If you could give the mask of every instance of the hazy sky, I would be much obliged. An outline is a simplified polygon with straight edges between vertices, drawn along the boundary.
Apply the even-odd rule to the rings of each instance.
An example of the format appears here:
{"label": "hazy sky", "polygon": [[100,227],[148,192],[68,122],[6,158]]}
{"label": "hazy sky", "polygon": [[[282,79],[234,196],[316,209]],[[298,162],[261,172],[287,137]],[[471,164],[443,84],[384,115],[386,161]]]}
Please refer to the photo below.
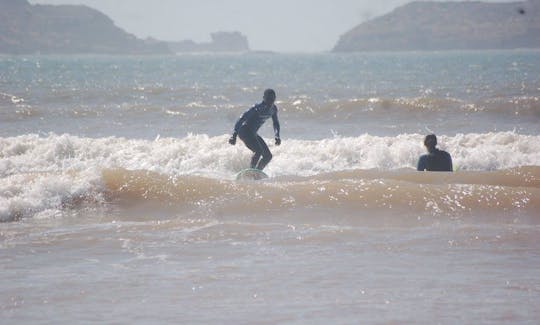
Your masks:
{"label": "hazy sky", "polygon": [[[84,4],[103,12],[113,19],[117,26],[141,38],[152,37],[162,40],[176,41],[190,39],[199,42],[210,40],[209,34],[216,31],[239,31],[248,37],[251,49],[258,50],[269,50],[281,52],[305,52],[330,51],[341,35],[365,20],[388,12],[400,5],[410,2],[409,0],[270,0],[137,0],[31,0],[30,3],[53,4]],[[504,0],[483,0],[491,2],[504,2]]]}

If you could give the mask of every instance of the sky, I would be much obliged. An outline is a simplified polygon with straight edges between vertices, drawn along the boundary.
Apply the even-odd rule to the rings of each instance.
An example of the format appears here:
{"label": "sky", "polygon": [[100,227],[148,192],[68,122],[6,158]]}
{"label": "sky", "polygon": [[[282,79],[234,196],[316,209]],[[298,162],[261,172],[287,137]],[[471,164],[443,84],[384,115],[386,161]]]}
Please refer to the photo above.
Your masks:
{"label": "sky", "polygon": [[[199,42],[206,42],[210,40],[210,33],[218,31],[238,31],[247,36],[251,49],[280,52],[319,52],[330,51],[338,41],[340,36],[362,22],[389,12],[399,6],[411,2],[407,0],[266,0],[95,0],[30,0],[34,4],[83,4],[101,11],[110,17],[118,27],[141,38],[151,37],[167,41],[177,41],[189,39]],[[506,2],[503,0],[483,0],[487,2]]]}

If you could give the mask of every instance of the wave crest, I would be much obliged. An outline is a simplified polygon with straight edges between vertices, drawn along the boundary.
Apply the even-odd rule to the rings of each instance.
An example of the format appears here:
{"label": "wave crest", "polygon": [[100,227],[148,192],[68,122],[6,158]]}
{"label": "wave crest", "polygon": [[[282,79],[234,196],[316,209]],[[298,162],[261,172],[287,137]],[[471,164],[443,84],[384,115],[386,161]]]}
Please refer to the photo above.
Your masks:
{"label": "wave crest", "polygon": [[[222,193],[229,193],[233,197],[244,189],[264,190],[264,197],[273,197],[272,202],[288,202],[291,196],[298,206],[335,207],[333,198],[340,198],[341,190],[355,195],[337,200],[352,210],[366,205],[385,212],[385,205],[373,206],[373,197],[365,195],[363,188],[384,197],[386,187],[378,185],[381,180],[392,183],[389,192],[393,187],[408,188],[406,192],[396,192],[398,197],[418,196],[427,197],[446,186],[452,187],[439,195],[458,195],[460,186],[467,186],[475,190],[474,200],[480,200],[492,190],[500,194],[492,202],[501,202],[506,209],[512,209],[521,198],[527,201],[526,207],[537,205],[538,171],[535,166],[540,166],[540,136],[521,135],[511,132],[478,134],[462,134],[440,137],[441,147],[451,153],[461,172],[444,176],[413,172],[416,161],[424,150],[421,145],[423,136],[418,134],[404,134],[394,137],[380,137],[368,135],[346,138],[338,137],[314,141],[285,139],[282,146],[273,148],[274,158],[266,171],[276,181],[259,189],[250,185],[231,182],[237,171],[247,167],[251,154],[243,145],[231,146],[227,144],[227,136],[190,135],[182,139],[162,138],[154,141],[127,139],[114,137],[93,139],[67,135],[50,135],[46,137],[31,135],[0,139],[0,220],[8,221],[81,206],[86,204],[97,205],[128,194],[128,202],[135,202],[139,199],[161,202],[167,198],[188,208],[194,202],[215,202],[211,209],[217,209],[224,202]],[[237,204],[224,205],[231,211],[252,210],[255,206],[247,206],[240,197]],[[307,193],[316,193],[321,184],[328,188],[337,188],[331,195],[316,195],[314,201]],[[406,209],[408,204],[398,201],[379,201]],[[268,209],[274,209],[263,200],[259,203]],[[413,211],[420,213],[421,209],[417,206]],[[417,191],[416,187],[423,187],[425,191]],[[522,194],[517,188],[526,188]],[[329,202],[320,206],[317,202]],[[180,189],[190,189],[187,193]]]}
{"label": "wave crest", "polygon": [[[511,170],[494,172],[442,173],[419,173],[407,171],[384,172],[359,170],[307,177],[284,177],[262,182],[235,182],[188,176],[172,177],[147,171],[107,170],[103,173],[104,182],[113,198],[128,206],[141,203],[168,208],[174,211],[181,209],[204,215],[261,218],[267,221],[281,215],[296,221],[317,222],[335,222],[358,225],[388,224],[395,225],[414,225],[459,219],[475,222],[514,222],[539,223],[537,212],[540,207],[540,167],[528,167]],[[319,220],[315,217],[321,210],[326,214]]]}

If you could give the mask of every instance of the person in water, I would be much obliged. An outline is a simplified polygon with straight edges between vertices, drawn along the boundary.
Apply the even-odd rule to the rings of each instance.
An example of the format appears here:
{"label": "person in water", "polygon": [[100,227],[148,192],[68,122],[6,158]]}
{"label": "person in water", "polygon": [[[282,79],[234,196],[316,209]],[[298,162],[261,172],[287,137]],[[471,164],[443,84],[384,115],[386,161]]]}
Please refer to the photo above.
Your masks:
{"label": "person in water", "polygon": [[417,171],[441,171],[452,172],[453,170],[452,159],[449,153],[445,151],[436,148],[437,143],[437,139],[434,134],[430,134],[425,137],[424,144],[429,154],[422,155],[419,159],[417,167]]}
{"label": "person in water", "polygon": [[275,91],[271,89],[267,89],[264,93],[262,102],[251,108],[243,114],[235,124],[233,135],[229,140],[230,145],[235,145],[237,136],[243,141],[247,148],[254,152],[251,162],[251,168],[263,170],[273,157],[266,143],[257,133],[259,129],[265,122],[268,118],[272,117],[275,137],[275,143],[278,147],[281,143],[280,134],[280,126],[277,113],[277,108],[274,104],[276,97]]}

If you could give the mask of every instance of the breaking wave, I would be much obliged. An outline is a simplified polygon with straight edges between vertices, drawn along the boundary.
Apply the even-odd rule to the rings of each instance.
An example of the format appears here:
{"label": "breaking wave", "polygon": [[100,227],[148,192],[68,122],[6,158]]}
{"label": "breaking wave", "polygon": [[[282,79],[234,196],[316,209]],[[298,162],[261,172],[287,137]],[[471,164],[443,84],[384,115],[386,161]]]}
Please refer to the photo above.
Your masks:
{"label": "breaking wave", "polygon": [[419,155],[423,153],[421,143],[423,136],[418,134],[403,134],[396,137],[378,137],[369,135],[347,138],[338,137],[316,141],[286,140],[281,147],[272,148],[274,158],[266,172],[272,177],[266,182],[237,182],[233,180],[235,173],[247,166],[251,153],[240,144],[234,147],[227,144],[227,136],[191,135],[181,139],[165,138],[149,141],[113,137],[96,139],[53,134],[43,138],[34,134],[0,139],[0,221],[11,221],[23,218],[43,218],[61,214],[64,210],[99,206],[115,202],[122,206],[142,203],[172,206],[174,211],[230,216],[246,215],[255,210],[268,212],[275,216],[293,210],[310,211],[299,214],[306,217],[330,209],[347,218],[347,222],[377,222],[405,214],[410,216],[404,219],[415,223],[424,216],[455,217],[471,215],[500,215],[506,221],[525,216],[534,221],[540,210],[540,136],[521,135],[511,132],[477,134],[462,134],[440,137],[441,147],[452,154],[459,173],[416,173],[413,168]]}

